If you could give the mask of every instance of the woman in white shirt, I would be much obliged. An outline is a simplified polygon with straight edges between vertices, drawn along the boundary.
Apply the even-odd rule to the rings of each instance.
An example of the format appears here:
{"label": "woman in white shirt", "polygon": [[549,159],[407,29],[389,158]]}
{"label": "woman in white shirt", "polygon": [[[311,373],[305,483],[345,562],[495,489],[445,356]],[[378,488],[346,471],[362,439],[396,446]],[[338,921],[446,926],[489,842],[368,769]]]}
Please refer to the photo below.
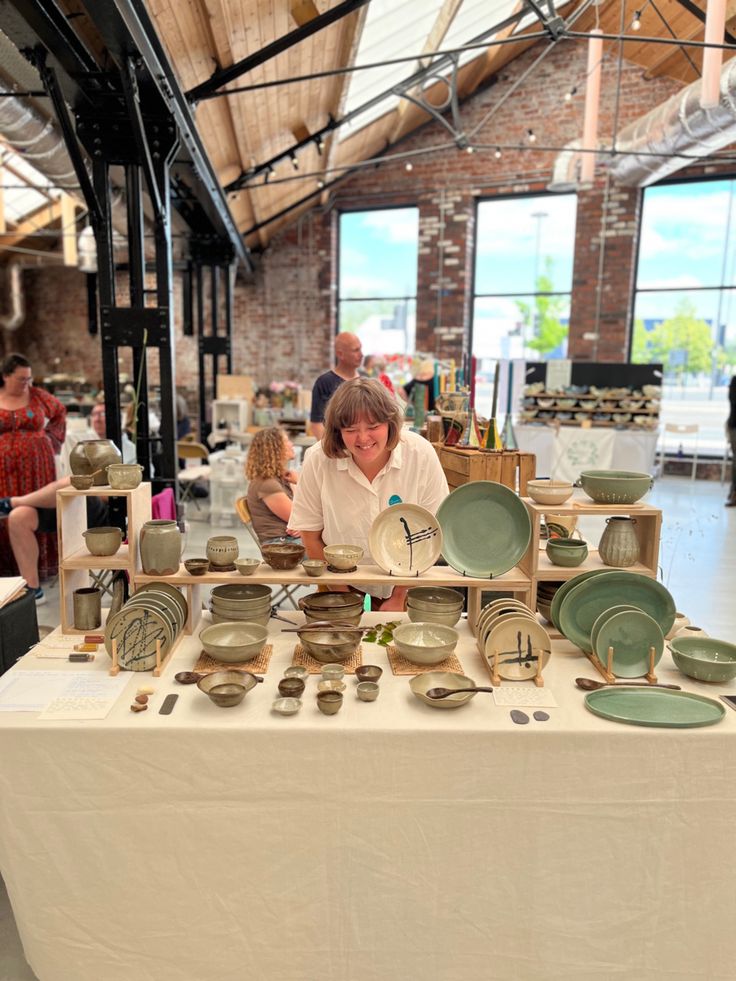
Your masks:
{"label": "woman in white shirt", "polygon": [[[421,505],[434,513],[448,493],[447,483],[433,446],[419,435],[402,429],[403,420],[400,407],[380,382],[372,379],[356,379],[342,384],[330,399],[325,416],[323,440],[306,451],[301,477],[295,493],[290,526],[299,531],[310,558],[323,558],[324,545],[346,543],[362,546],[365,552],[362,563],[372,563],[367,542],[371,525],[380,512],[397,501]],[[372,586],[371,591],[381,610],[403,610],[407,589]]]}

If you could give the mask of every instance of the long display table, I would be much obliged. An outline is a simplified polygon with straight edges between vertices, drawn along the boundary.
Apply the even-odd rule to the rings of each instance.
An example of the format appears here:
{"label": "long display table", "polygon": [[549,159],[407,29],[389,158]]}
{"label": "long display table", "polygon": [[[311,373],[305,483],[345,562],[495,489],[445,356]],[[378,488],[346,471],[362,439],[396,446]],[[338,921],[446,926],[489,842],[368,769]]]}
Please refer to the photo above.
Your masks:
{"label": "long display table", "polygon": [[[423,705],[410,693],[407,677],[393,677],[383,648],[364,643],[363,661],[385,667],[377,703],[358,702],[349,676],[342,711],[332,718],[318,714],[315,677],[310,678],[300,714],[285,719],[270,712],[277,682],[291,658],[295,638],[271,623],[274,653],[266,677],[237,708],[219,709],[194,687],[179,687],[172,675],[194,666],[200,649],[195,637],[184,638],[162,679],[132,673],[126,691],[103,722],[40,723],[34,713],[0,713],[0,864],[29,963],[41,981],[203,981],[387,981],[483,981],[509,979],[732,978],[733,960],[729,945],[736,891],[728,859],[736,800],[736,712],[708,729],[656,730],[612,724],[588,713],[573,678],[593,674],[586,660],[567,641],[557,642],[544,677],[557,702],[548,721],[518,727],[490,695],[478,695],[465,707],[445,712]],[[457,652],[466,673],[483,685],[489,678],[466,625]],[[659,677],[707,694],[724,690],[682,679],[665,653]],[[156,687],[149,711],[134,716],[127,707],[142,682]],[[61,664],[27,655],[13,671],[33,671]],[[64,665],[66,670],[106,671],[109,663],[104,653],[89,665]],[[157,714],[165,693],[180,694],[172,715]]]}

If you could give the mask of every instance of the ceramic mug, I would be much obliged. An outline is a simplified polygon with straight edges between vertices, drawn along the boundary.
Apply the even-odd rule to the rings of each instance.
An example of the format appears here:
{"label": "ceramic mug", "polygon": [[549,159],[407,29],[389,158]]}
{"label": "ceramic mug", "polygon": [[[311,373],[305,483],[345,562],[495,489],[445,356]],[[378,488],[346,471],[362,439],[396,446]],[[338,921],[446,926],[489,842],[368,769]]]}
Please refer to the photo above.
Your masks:
{"label": "ceramic mug", "polygon": [[544,514],[545,524],[550,538],[571,538],[577,526],[578,515],[547,513]]}
{"label": "ceramic mug", "polygon": [[75,629],[88,631],[101,627],[101,589],[94,587],[86,587],[73,591],[73,623]]}

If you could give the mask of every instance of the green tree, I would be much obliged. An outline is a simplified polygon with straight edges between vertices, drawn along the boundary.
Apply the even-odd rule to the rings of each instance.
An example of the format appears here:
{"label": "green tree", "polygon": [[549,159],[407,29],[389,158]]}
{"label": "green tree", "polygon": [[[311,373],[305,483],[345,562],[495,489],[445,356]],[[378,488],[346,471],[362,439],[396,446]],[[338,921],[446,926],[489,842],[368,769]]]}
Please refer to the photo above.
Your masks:
{"label": "green tree", "polygon": [[548,255],[545,259],[545,272],[537,276],[536,285],[537,294],[532,303],[521,301],[515,301],[525,328],[526,346],[543,356],[558,348],[568,334],[568,327],[561,323],[560,318],[568,304],[564,297],[543,295],[554,290],[552,275],[553,260]]}
{"label": "green tree", "polygon": [[667,370],[679,379],[686,374],[696,374],[710,371],[712,366],[712,356],[714,344],[709,325],[698,317],[695,305],[690,299],[682,298],[676,306],[674,315],[660,323],[645,335],[647,354],[644,361],[662,362]]}
{"label": "green tree", "polygon": [[649,335],[646,330],[642,318],[637,318],[634,322],[631,357],[632,363],[649,363],[654,360],[649,349],[648,341]]}

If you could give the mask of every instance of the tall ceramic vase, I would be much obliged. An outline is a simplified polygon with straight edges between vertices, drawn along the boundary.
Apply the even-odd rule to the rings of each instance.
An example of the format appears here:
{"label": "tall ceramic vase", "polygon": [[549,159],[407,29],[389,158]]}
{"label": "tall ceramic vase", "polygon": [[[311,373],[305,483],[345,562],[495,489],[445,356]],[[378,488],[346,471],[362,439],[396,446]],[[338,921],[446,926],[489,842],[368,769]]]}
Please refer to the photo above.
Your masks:
{"label": "tall ceramic vase", "polygon": [[604,565],[622,568],[631,566],[638,561],[640,552],[639,540],[634,527],[636,519],[615,516],[605,520],[607,526],[602,535],[599,544],[599,556]]}
{"label": "tall ceramic vase", "polygon": [[174,520],[155,519],[143,523],[140,534],[140,550],[143,572],[147,574],[165,576],[178,572],[181,555],[183,550],[184,540]]}

